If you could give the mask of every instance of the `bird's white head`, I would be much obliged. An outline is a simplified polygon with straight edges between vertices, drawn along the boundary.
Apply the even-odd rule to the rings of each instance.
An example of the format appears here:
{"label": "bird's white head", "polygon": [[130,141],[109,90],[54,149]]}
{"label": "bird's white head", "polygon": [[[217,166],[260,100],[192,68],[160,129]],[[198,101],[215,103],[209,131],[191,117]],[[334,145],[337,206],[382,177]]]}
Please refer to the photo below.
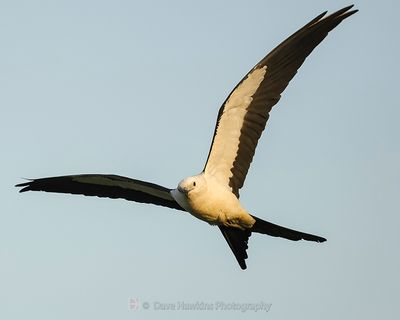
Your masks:
{"label": "bird's white head", "polygon": [[179,192],[189,197],[189,195],[196,194],[205,190],[207,186],[206,187],[206,182],[203,174],[199,174],[194,176],[188,177],[184,179],[179,183],[177,188]]}

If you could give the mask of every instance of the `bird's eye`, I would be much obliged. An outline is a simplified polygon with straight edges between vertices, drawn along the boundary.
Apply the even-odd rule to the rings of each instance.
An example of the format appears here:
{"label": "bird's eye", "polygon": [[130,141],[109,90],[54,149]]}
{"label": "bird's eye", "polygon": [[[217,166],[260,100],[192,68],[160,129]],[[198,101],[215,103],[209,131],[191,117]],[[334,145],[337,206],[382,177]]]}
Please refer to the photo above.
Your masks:
{"label": "bird's eye", "polygon": [[194,188],[196,186],[196,182],[194,180],[193,184]]}

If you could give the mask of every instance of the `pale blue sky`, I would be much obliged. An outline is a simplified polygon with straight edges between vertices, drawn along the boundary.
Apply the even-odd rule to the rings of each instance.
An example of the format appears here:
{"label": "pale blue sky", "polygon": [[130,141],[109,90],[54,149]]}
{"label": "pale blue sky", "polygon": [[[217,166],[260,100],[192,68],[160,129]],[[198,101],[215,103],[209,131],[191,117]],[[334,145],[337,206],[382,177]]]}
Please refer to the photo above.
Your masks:
{"label": "pale blue sky", "polygon": [[336,28],[307,60],[273,111],[241,194],[241,201],[251,213],[273,222],[326,237],[327,243],[294,242],[255,234],[250,239],[246,272],[241,270],[218,230],[186,214],[165,208],[124,201],[44,193],[19,194],[13,184],[22,182],[22,177],[32,178],[79,173],[113,173],[175,187],[181,178],[200,172],[206,159],[218,109],[228,93],[249,69],[277,44],[322,11],[334,11],[350,3],[346,1],[295,0],[271,1],[4,1],[0,2],[0,134],[2,167],[0,221],[0,319],[153,319],[168,317],[179,319],[202,319],[210,314],[226,320],[243,318],[242,312],[172,312],[149,310],[129,310],[128,300],[135,297],[141,302],[259,302],[272,303],[269,314],[248,312],[244,316],[255,319],[397,319],[400,284],[399,229],[400,152],[399,105],[398,98],[400,6],[396,1],[360,1],[355,5],[360,11]]}

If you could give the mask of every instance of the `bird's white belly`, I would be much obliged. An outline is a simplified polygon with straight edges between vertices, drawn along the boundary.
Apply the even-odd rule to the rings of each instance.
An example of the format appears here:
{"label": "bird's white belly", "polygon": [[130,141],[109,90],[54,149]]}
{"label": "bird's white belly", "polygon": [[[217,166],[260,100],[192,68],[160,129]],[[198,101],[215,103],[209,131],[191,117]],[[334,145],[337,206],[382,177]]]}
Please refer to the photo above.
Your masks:
{"label": "bird's white belly", "polygon": [[177,201],[180,206],[197,218],[207,222],[213,225],[222,225],[243,228],[249,228],[253,225],[255,221],[241,206],[239,201],[234,194],[225,188],[214,187],[200,193],[190,193],[186,195],[182,193],[177,189],[172,190],[171,193],[172,197]]}
{"label": "bird's white belly", "polygon": [[199,205],[199,199],[196,201],[191,200],[185,195],[180,192],[176,189],[171,191],[171,194],[175,200],[183,208],[188,212],[197,218],[207,222],[211,224],[217,224],[220,219],[220,214],[218,210],[212,210],[216,208],[208,208],[204,205]]}

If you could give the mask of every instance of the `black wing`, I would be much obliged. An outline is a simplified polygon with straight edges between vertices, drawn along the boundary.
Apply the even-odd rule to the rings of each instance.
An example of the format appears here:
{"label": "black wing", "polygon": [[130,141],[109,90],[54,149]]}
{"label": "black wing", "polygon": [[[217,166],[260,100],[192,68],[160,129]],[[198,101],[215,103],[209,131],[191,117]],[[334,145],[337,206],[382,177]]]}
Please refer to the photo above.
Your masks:
{"label": "black wing", "polygon": [[270,235],[270,236],[277,237],[285,238],[289,240],[296,241],[302,240],[319,242],[319,243],[327,241],[322,237],[315,235],[291,229],[281,226],[272,223],[261,219],[255,216],[252,216],[256,221],[250,230],[253,232]]}
{"label": "black wing", "polygon": [[142,203],[148,203],[185,211],[183,210],[170,194],[171,189],[166,188],[155,184],[116,175],[87,174],[81,175],[74,175],[34,179],[27,182],[16,185],[16,187],[23,187],[19,192],[34,191],[40,191],[60,193],[79,194],[89,196],[105,197],[114,199],[119,198]]}

